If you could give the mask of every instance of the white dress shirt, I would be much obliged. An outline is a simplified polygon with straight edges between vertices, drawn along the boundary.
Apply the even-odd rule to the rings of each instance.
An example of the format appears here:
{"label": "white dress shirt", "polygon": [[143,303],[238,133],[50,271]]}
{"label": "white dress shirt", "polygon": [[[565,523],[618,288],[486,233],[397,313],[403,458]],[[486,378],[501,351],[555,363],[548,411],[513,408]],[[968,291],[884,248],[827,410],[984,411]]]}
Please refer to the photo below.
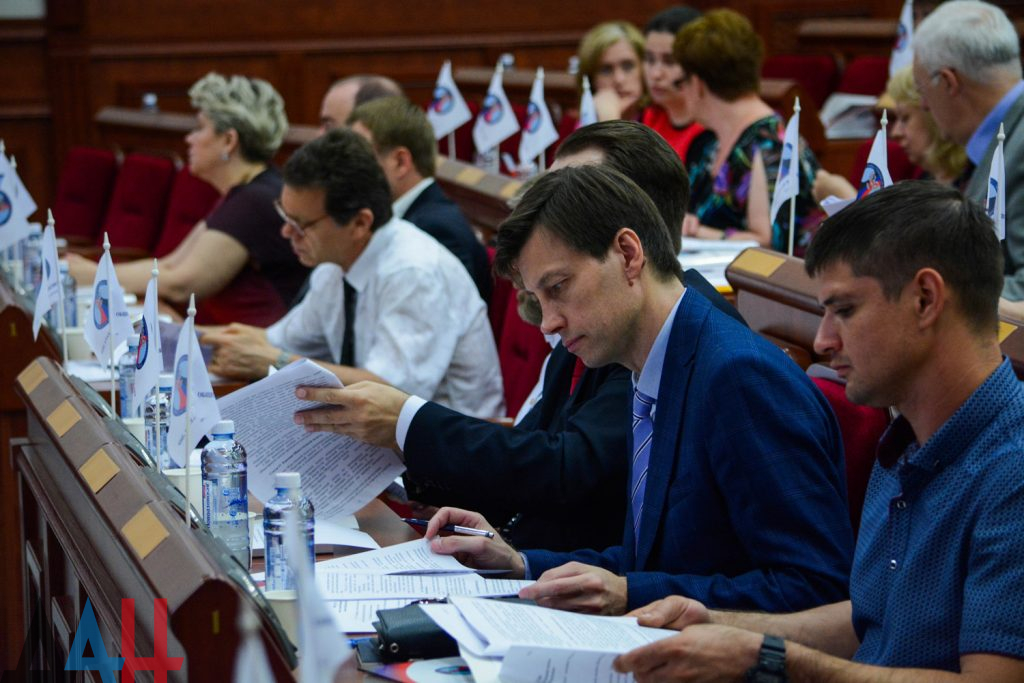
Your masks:
{"label": "white dress shirt", "polygon": [[369,243],[346,274],[336,264],[321,264],[313,270],[308,295],[283,318],[266,330],[269,342],[292,353],[338,363],[345,329],[343,277],[358,292],[355,317],[355,366],[373,373],[402,390],[435,401],[460,412],[477,417],[495,417],[504,415],[503,391],[497,352],[486,309],[472,280],[458,259],[435,239],[404,220],[393,219],[375,231]]}

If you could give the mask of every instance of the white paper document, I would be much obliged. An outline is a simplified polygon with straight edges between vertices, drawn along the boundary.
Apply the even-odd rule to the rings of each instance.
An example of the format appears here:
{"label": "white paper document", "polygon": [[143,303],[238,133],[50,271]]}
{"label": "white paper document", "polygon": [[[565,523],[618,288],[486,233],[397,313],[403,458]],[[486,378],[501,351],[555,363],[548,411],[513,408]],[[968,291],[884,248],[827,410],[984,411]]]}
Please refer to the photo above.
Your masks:
{"label": "white paper document", "polygon": [[402,608],[412,602],[407,599],[385,599],[381,600],[359,600],[343,601],[327,600],[326,603],[340,632],[349,633],[375,633],[372,622],[379,620],[376,613],[378,610]]}
{"label": "white paper document", "polygon": [[336,568],[350,573],[401,574],[419,574],[472,573],[474,570],[461,564],[453,557],[433,553],[426,538],[403,543],[358,554],[329,560],[318,565],[318,572],[330,571]]}
{"label": "white paper document", "polygon": [[316,566],[316,579],[321,592],[326,600],[356,600],[394,598],[422,599],[443,598],[458,595],[486,597],[517,596],[520,590],[534,582],[506,579],[485,579],[475,574],[387,575],[368,573],[354,573],[338,567],[325,567],[321,563]]}
{"label": "white paper document", "polygon": [[233,419],[239,440],[245,444],[248,456],[249,489],[260,499],[266,500],[274,495],[274,476],[276,472],[292,471],[301,472],[303,493],[315,504],[317,522],[333,520],[355,512],[367,504],[405,469],[393,451],[375,447],[335,433],[309,433],[294,423],[293,413],[317,406],[294,396],[298,386],[342,387],[336,376],[311,361],[303,360],[293,363],[275,374],[221,398],[217,403],[223,419]]}
{"label": "white paper document", "polygon": [[[314,546],[318,552],[329,552],[333,546],[344,546],[360,548],[375,549],[380,547],[378,543],[365,532],[358,530],[354,516],[342,517],[340,525],[337,521],[317,520],[314,529]],[[254,523],[250,525],[250,537],[251,547],[255,556],[261,556],[265,546],[265,538],[262,518],[257,518]]]}
{"label": "white paper document", "polygon": [[632,674],[622,674],[613,670],[612,663],[619,653],[585,651],[555,648],[512,646],[502,661],[498,679],[503,683],[628,683],[635,680]]}

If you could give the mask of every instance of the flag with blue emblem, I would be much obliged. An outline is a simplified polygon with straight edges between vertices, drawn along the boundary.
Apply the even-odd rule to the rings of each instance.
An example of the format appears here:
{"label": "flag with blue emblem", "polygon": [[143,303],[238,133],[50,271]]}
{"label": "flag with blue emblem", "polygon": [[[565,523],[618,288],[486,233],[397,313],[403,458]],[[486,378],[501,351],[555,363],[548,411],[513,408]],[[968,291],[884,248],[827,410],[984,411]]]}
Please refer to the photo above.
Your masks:
{"label": "flag with blue emblem", "polygon": [[196,445],[221,419],[219,410],[194,328],[195,306],[193,293],[188,316],[180,331],[176,347],[173,371],[174,375],[168,431],[168,450],[171,457],[180,467],[185,467],[187,455]]}
{"label": "flag with blue emblem", "polygon": [[33,330],[34,338],[37,338],[45,316],[51,309],[58,306],[62,295],[54,225],[51,220],[44,229],[41,245],[41,260],[42,278],[36,294],[36,300],[33,321]]}
{"label": "flag with blue emblem", "polygon": [[856,199],[864,197],[876,191],[893,184],[887,165],[887,144],[886,127],[887,121],[886,114],[883,110],[882,124],[874,139],[869,154],[867,162],[862,175]]}
{"label": "flag with blue emblem", "polygon": [[480,112],[476,119],[473,130],[473,138],[476,149],[479,153],[485,153],[497,147],[501,142],[515,134],[519,129],[519,125],[503,88],[502,81],[503,67],[499,61],[492,78]]}
{"label": "flag with blue emblem", "polygon": [[85,339],[95,355],[102,362],[110,362],[111,354],[122,342],[126,342],[133,332],[122,289],[118,282],[116,272],[109,253],[109,241],[104,235],[105,251],[98,264],[92,288],[92,302],[91,311],[83,325]]}
{"label": "flag with blue emblem", "polygon": [[583,76],[583,89],[579,111],[579,118],[577,128],[592,124],[598,122],[596,108],[588,76]]}
{"label": "flag with blue emblem", "polygon": [[436,140],[445,137],[470,120],[472,115],[453,78],[450,61],[446,60],[442,66],[436,82],[431,103],[427,110],[427,117],[433,127]]}
{"label": "flag with blue emblem", "polygon": [[997,146],[993,154],[989,174],[989,178],[986,202],[986,210],[988,215],[993,221],[996,234],[999,240],[1005,239],[1006,233],[1005,179],[1004,143],[1005,137],[1003,124],[1000,123]]}
{"label": "flag with blue emblem", "polygon": [[136,371],[132,410],[135,411],[141,408],[146,399],[158,385],[159,376],[163,369],[162,348],[158,315],[158,286],[157,275],[154,273],[147,287],[142,319],[139,326],[139,342],[135,361]]}
{"label": "flag with blue emblem", "polygon": [[17,163],[13,156],[11,161],[0,151],[0,249],[5,249],[28,237],[32,229],[27,219],[39,208],[23,184],[17,172]]}
{"label": "flag with blue emblem", "polygon": [[902,9],[897,29],[897,36],[891,54],[889,69],[889,76],[891,77],[902,68],[912,66],[913,60],[913,48],[912,44],[914,24],[912,0],[906,0]]}
{"label": "flag with blue emblem", "polygon": [[773,224],[777,215],[782,206],[787,200],[796,198],[799,193],[799,171],[800,167],[799,146],[799,119],[800,105],[797,97],[794,108],[794,112],[785,129],[781,159],[774,188],[770,215],[770,219]]}
{"label": "flag with blue emblem", "polygon": [[526,166],[539,156],[558,139],[558,133],[553,123],[551,115],[544,98],[544,69],[538,66],[532,87],[527,112],[527,116],[520,142],[519,151],[519,166]]}

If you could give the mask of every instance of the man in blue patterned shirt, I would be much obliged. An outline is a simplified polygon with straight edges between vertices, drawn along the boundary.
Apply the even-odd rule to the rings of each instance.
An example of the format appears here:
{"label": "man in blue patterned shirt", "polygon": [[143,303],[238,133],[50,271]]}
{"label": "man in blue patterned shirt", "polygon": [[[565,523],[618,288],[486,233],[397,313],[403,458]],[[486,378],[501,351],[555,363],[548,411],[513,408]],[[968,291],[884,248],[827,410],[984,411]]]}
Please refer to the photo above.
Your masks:
{"label": "man in blue patterned shirt", "polygon": [[873,194],[826,221],[811,245],[805,266],[820,285],[819,298],[826,311],[815,342],[818,352],[831,354],[833,367],[847,380],[847,396],[858,403],[896,407],[901,414],[882,439],[867,495],[851,579],[851,600],[786,616],[715,612],[682,597],[668,598],[636,611],[642,624],[683,629],[681,634],[619,657],[616,667],[634,673],[638,681],[711,680],[802,681],[1022,681],[1024,675],[1024,390],[999,350],[997,303],[1002,284],[1002,252],[985,211],[950,188],[929,182],[905,182]]}

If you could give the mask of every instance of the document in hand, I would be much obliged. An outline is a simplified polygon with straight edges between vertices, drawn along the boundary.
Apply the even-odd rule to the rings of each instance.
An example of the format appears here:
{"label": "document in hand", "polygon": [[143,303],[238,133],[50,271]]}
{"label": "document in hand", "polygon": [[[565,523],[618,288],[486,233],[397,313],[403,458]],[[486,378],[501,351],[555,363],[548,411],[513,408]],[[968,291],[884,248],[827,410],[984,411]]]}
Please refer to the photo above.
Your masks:
{"label": "document in hand", "polygon": [[393,451],[368,445],[345,436],[331,433],[308,433],[292,419],[295,412],[315,407],[295,397],[295,391],[298,386],[342,387],[335,375],[308,360],[300,360],[266,378],[223,397],[218,402],[222,418],[234,420],[237,438],[247,451],[249,488],[262,501],[274,495],[274,476],[276,472],[293,471],[301,473],[303,492],[314,504],[317,520],[334,520],[353,513],[367,504],[405,469]]}
{"label": "document in hand", "polygon": [[318,572],[336,569],[354,573],[393,574],[416,574],[473,573],[473,569],[461,564],[454,557],[433,553],[426,538],[411,541],[349,556],[337,558],[319,563]]}

